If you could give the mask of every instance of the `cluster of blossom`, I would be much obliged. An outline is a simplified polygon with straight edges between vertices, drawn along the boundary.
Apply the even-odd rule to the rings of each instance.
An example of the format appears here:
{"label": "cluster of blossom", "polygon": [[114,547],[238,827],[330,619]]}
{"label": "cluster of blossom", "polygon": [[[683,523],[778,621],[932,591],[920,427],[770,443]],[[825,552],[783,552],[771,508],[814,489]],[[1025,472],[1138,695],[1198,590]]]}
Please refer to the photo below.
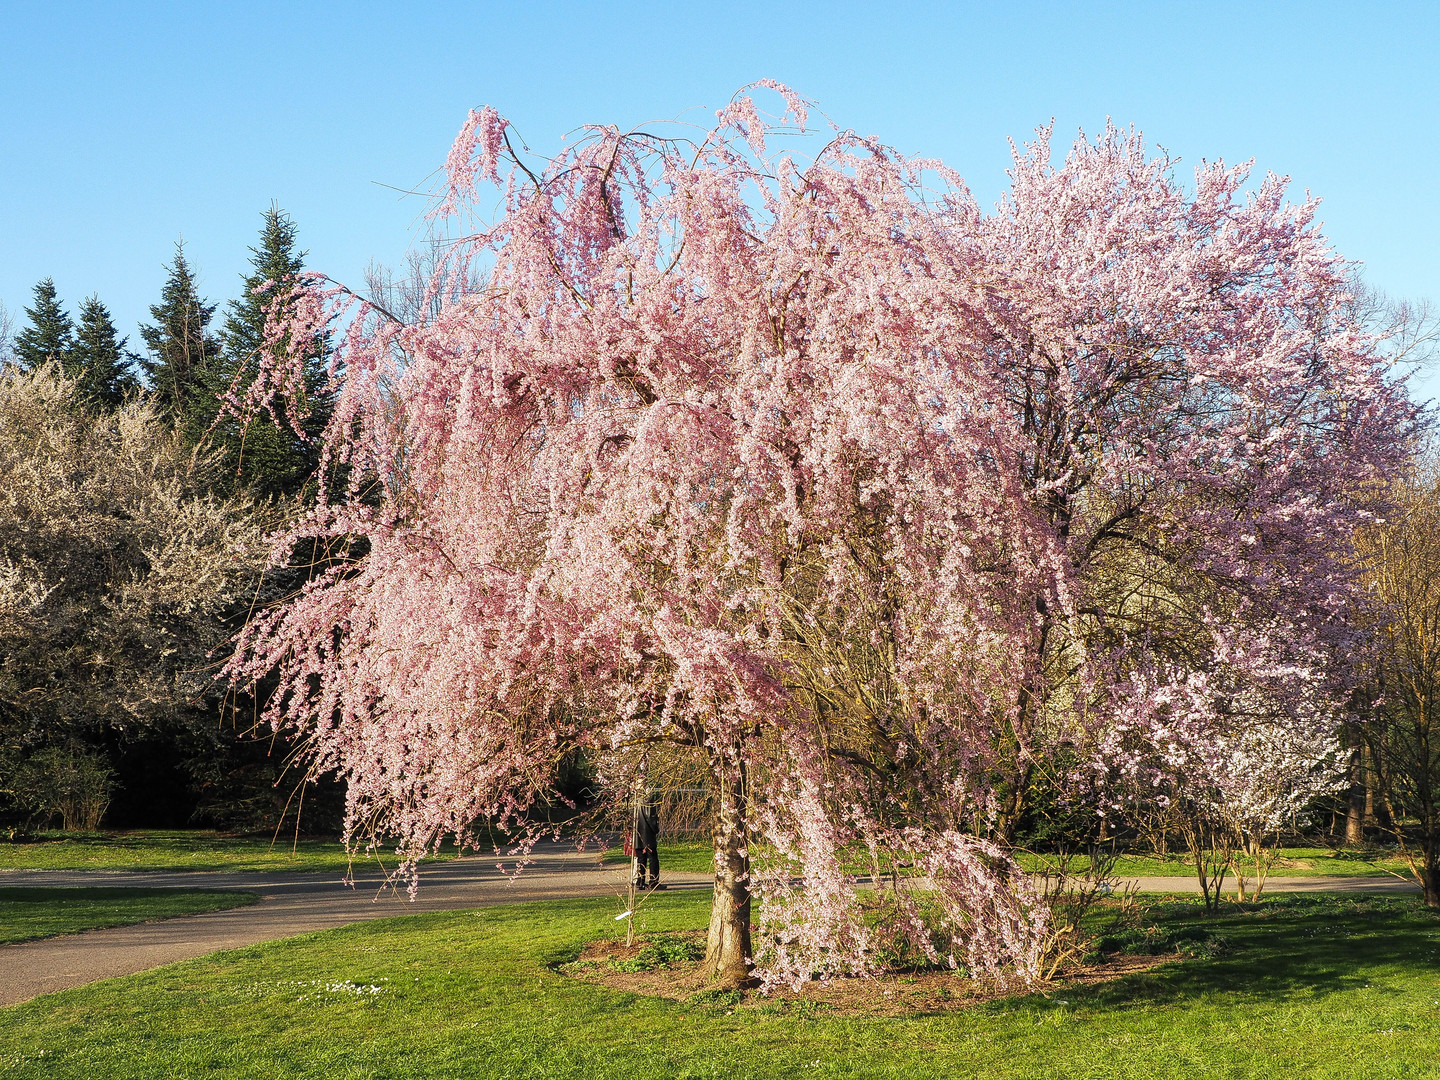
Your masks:
{"label": "cluster of blossom", "polygon": [[240,496],[222,499],[213,495],[219,463],[213,454],[191,454],[152,404],[137,400],[98,417],[85,409],[75,382],[51,363],[27,372],[14,367],[0,368],[0,600],[0,700],[25,703],[0,715],[6,746],[25,746],[8,725],[44,715],[84,726],[109,724],[120,730],[166,717],[209,686],[207,651],[224,643],[231,611],[253,599],[265,558],[265,538],[281,518]]}
{"label": "cluster of blossom", "polygon": [[1150,658],[1113,686],[1114,706],[1100,740],[1098,759],[1117,781],[1112,787],[1115,810],[1123,814],[1137,802],[1183,799],[1188,812],[1205,814],[1232,833],[1236,840],[1254,846],[1287,825],[1318,795],[1335,789],[1344,780],[1343,753],[1337,734],[1344,715],[1336,686],[1327,685],[1325,666],[1315,659],[1282,658],[1279,654],[1303,636],[1290,626],[1253,634],[1211,622],[1211,655],[1184,665]]}
{"label": "cluster of blossom", "polygon": [[[408,861],[481,819],[522,830],[564,753],[661,744],[693,748],[709,762],[717,790],[746,778],[747,832],[778,854],[774,872],[757,878],[767,979],[869,969],[873,947],[847,863],[868,849],[918,864],[938,896],[939,922],[897,905],[929,952],[984,975],[1033,975],[1046,917],[1002,842],[1029,765],[1063,743],[1120,770],[1178,770],[1236,715],[1221,699],[1286,703],[1286,678],[1305,679],[1317,709],[1276,709],[1237,736],[1235,759],[1279,733],[1310,732],[1341,692],[1355,585],[1344,538],[1374,511],[1375,481],[1395,461],[1410,412],[1346,305],[1345,268],[1314,227],[1315,203],[1287,204],[1274,176],[1245,198],[1246,170],[1203,164],[1191,193],[1132,135],[1109,129],[1052,165],[1047,136],[1016,156],[1010,194],[986,215],[952,173],[838,130],[808,167],[766,149],[767,137],[806,126],[805,103],[780,87],[787,105],[772,126],[742,94],[699,142],[600,127],[535,169],[510,149],[505,121],[490,109],[473,113],[451,155],[443,214],[464,210],[481,178],[504,187],[504,214],[452,246],[422,316],[405,323],[313,281],[273,340],[297,342],[348,319],[331,361],[344,375],[325,450],[348,477],[292,535],[364,542],[362,555],[251,622],[228,672],[237,681],[279,677],[267,715],[308,731],[316,765],[347,778],[350,828],[397,836]],[[260,409],[297,385],[280,359],[236,408]],[[1210,779],[1228,791],[1247,770],[1215,760]],[[485,288],[457,291],[480,265]]]}
{"label": "cluster of blossom", "polygon": [[310,1000],[327,1000],[327,995],[344,995],[358,997],[373,997],[389,991],[390,987],[380,984],[389,982],[389,978],[382,978],[379,983],[358,984],[350,980],[335,981],[307,980],[280,981],[272,984],[255,984],[255,988],[263,991],[269,985],[282,989],[291,987],[304,991],[295,1000],[299,1002]]}

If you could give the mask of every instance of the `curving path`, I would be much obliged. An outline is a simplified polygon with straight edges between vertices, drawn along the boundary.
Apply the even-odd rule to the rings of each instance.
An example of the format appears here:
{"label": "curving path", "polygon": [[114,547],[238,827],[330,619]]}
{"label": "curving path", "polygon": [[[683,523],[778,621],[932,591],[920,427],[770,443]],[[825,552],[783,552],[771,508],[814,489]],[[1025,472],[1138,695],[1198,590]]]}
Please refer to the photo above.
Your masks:
{"label": "curving path", "polygon": [[[596,856],[558,845],[536,852],[533,863],[514,879],[504,875],[487,859],[473,856],[424,867],[416,901],[387,888],[378,870],[358,873],[352,886],[329,874],[181,873],[90,871],[0,871],[0,885],[45,887],[88,885],[235,889],[258,892],[263,900],[248,907],[69,935],[0,948],[0,1006],[12,1005],[39,995],[144,970],[215,952],[373,919],[552,899],[621,895],[627,882],[628,862],[602,866]],[[1266,891],[1351,893],[1415,891],[1414,885],[1391,878],[1271,877]],[[1117,885],[1135,882],[1143,892],[1199,893],[1194,878],[1149,877],[1121,880]],[[708,889],[713,880],[709,874],[665,873],[666,884],[677,889]]]}
{"label": "curving path", "polygon": [[[42,994],[136,972],[215,952],[373,919],[545,900],[622,894],[628,878],[628,862],[601,866],[595,854],[578,854],[571,848],[558,847],[535,853],[534,863],[513,879],[497,870],[493,861],[474,856],[423,866],[417,900],[409,901],[404,890],[387,889],[379,869],[357,872],[353,886],[327,874],[71,871],[0,871],[0,885],[45,887],[90,886],[234,889],[260,893],[262,901],[247,907],[112,928],[0,947],[0,1006],[16,1004]],[[667,887],[709,889],[712,875],[665,873]]]}

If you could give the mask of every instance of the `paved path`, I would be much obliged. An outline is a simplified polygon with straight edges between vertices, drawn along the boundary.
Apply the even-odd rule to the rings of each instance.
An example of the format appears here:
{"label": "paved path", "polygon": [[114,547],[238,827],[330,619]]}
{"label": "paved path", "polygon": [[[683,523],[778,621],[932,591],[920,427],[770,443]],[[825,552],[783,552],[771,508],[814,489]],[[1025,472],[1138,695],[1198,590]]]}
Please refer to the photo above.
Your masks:
{"label": "paved path", "polygon": [[[535,863],[513,880],[495,869],[493,862],[478,856],[425,866],[417,901],[384,889],[379,872],[358,872],[353,887],[334,874],[149,873],[102,871],[0,871],[0,885],[48,887],[86,885],[239,889],[261,893],[262,901],[249,907],[95,931],[0,948],[0,1006],[15,1004],[38,995],[132,973],[215,952],[373,919],[444,910],[456,910],[548,899],[617,895],[624,889],[629,863],[599,865],[596,856],[558,846],[536,853]],[[1415,888],[1394,878],[1271,877],[1265,891],[1395,892]],[[1195,878],[1148,877],[1122,880],[1118,885],[1135,881],[1144,892],[1199,893]],[[707,889],[713,880],[709,874],[666,873],[667,884],[678,889]]]}
{"label": "paved path", "polygon": [[[148,969],[218,951],[379,918],[543,900],[620,894],[625,887],[630,866],[625,862],[600,866],[596,855],[559,848],[536,853],[535,863],[513,879],[497,870],[492,859],[470,857],[424,866],[417,900],[384,888],[381,873],[358,871],[353,886],[343,884],[338,875],[310,874],[183,873],[92,871],[0,871],[0,886],[64,886],[161,887],[247,890],[262,894],[260,903],[246,907],[89,932],[0,947],[0,1006],[15,1004],[38,995]],[[667,887],[696,889],[710,888],[713,875],[666,873]]]}

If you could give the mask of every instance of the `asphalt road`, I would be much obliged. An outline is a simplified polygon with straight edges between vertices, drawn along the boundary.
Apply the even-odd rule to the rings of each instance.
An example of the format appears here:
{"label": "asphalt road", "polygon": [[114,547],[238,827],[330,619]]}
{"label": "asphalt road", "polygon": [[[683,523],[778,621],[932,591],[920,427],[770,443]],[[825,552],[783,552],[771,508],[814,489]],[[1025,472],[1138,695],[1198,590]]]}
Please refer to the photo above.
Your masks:
{"label": "asphalt road", "polygon": [[[628,862],[601,866],[596,856],[558,847],[537,852],[533,864],[514,878],[501,873],[490,860],[474,856],[423,867],[419,895],[412,903],[403,890],[386,889],[380,872],[358,873],[352,885],[325,874],[151,873],[100,871],[0,871],[0,885],[49,887],[85,885],[237,889],[260,893],[262,901],[249,907],[69,935],[0,948],[0,1006],[12,1005],[39,995],[144,970],[215,952],[372,919],[554,899],[620,895],[626,886]],[[1390,878],[1269,878],[1267,892],[1389,892],[1413,890],[1413,885]],[[1194,878],[1152,877],[1132,879],[1143,892],[1198,893]],[[709,874],[665,873],[669,888],[707,890],[713,880]]]}

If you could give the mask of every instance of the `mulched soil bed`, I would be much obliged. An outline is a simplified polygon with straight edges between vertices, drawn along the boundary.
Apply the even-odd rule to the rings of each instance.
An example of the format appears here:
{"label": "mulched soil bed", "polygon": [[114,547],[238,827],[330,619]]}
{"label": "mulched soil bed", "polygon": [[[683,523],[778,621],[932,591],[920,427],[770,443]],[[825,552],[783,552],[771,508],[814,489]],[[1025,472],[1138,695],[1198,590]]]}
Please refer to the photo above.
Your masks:
{"label": "mulched soil bed", "polygon": [[[699,931],[642,938],[630,947],[619,940],[602,939],[590,942],[575,961],[558,966],[563,974],[621,991],[701,1004],[774,1010],[818,1011],[849,1016],[890,1016],[961,1009],[1015,993],[944,970],[889,974],[871,978],[842,978],[808,982],[798,993],[781,987],[764,996],[754,991],[724,993],[707,988],[700,974],[700,960],[677,960],[643,971],[617,970],[617,965],[633,964],[653,941],[690,944],[692,953],[703,954],[705,932]],[[1073,987],[1102,983],[1149,970],[1182,958],[1179,954],[1160,955],[1115,955],[1102,964],[1072,968],[1063,975],[1036,986],[1034,992],[1047,994]]]}

